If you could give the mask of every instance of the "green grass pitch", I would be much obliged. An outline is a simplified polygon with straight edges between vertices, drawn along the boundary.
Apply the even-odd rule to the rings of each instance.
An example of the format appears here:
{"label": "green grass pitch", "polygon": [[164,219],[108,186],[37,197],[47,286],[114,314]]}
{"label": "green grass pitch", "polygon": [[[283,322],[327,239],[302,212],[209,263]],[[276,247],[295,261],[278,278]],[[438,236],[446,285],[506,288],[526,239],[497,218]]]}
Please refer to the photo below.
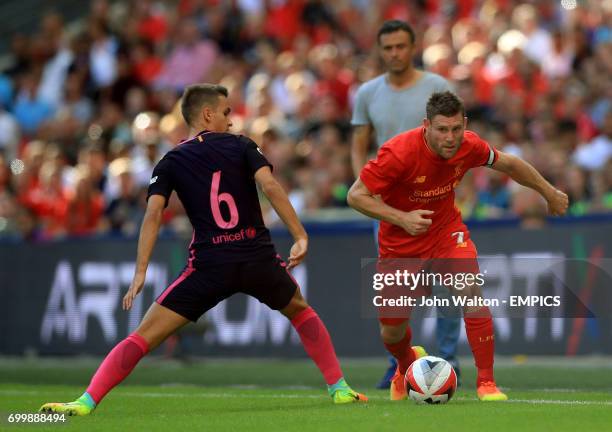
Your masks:
{"label": "green grass pitch", "polygon": [[499,359],[497,366],[497,381],[512,399],[505,403],[480,403],[475,396],[473,367],[468,367],[469,359],[464,359],[464,383],[449,404],[436,406],[416,405],[410,401],[389,402],[387,392],[373,389],[385,363],[384,359],[343,361],[344,370],[351,386],[369,395],[368,405],[334,406],[327,395],[318,372],[310,362],[303,360],[201,360],[187,365],[153,358],[144,360],[125,382],[108,395],[92,416],[83,418],[69,418],[65,425],[8,425],[7,414],[35,412],[42,403],[52,401],[69,401],[80,395],[97,365],[99,360],[70,358],[61,360],[36,360],[6,359],[0,361],[0,430],[85,430],[89,432],[119,430],[173,431],[179,430],[230,431],[469,431],[487,430],[492,432],[561,431],[612,431],[612,362],[609,358],[562,360],[529,359],[521,364],[515,364],[509,359]]}

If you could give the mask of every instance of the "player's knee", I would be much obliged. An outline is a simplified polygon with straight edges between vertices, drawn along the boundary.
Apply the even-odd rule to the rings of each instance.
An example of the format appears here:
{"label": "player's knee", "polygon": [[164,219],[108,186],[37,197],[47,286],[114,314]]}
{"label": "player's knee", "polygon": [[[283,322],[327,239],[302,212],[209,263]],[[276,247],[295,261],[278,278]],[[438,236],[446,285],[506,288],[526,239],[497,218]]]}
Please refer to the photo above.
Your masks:
{"label": "player's knee", "polygon": [[396,343],[402,340],[406,332],[406,331],[403,325],[397,326],[385,325],[381,325],[381,336],[384,343]]}
{"label": "player's knee", "polygon": [[151,352],[154,349],[162,343],[164,339],[159,333],[149,326],[142,326],[142,324],[135,330],[135,334],[136,333],[144,339]]}
{"label": "player's knee", "polygon": [[308,308],[309,306],[305,299],[301,296],[294,296],[286,307],[280,310],[281,313],[291,320],[292,319],[304,310]]}
{"label": "player's knee", "polygon": [[454,287],[453,292],[452,290],[453,295],[461,297],[470,297],[468,298],[477,297],[482,297],[482,290],[478,285],[474,284],[466,284],[459,287]]}
{"label": "player's knee", "polygon": [[288,305],[279,311],[284,315],[290,320],[309,307],[307,302],[302,295],[298,287],[292,297]]}
{"label": "player's knee", "polygon": [[150,351],[160,345],[166,338],[188,322],[187,319],[164,307],[154,303],[145,315],[145,316],[135,331],[138,334],[147,342]]}
{"label": "player's knee", "polygon": [[464,319],[475,318],[479,318],[488,319],[492,317],[491,311],[488,306],[464,306],[463,311]]}

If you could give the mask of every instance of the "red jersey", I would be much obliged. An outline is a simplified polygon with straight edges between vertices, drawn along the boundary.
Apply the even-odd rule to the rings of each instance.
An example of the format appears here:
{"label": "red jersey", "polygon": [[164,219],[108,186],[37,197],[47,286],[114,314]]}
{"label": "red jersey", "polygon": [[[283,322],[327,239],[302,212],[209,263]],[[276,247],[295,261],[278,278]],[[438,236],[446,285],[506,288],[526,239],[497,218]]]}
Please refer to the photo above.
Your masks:
{"label": "red jersey", "polygon": [[419,127],[400,134],[386,142],[380,149],[375,160],[369,161],[360,173],[360,179],[372,193],[380,195],[383,201],[391,207],[406,212],[421,209],[430,210],[434,212],[431,216],[432,224],[425,234],[414,236],[410,235],[403,228],[381,220],[378,238],[380,256],[420,257],[433,247],[442,233],[454,231],[467,231],[461,219],[461,215],[454,203],[454,189],[460,182],[467,170],[474,167],[491,166],[497,159],[498,155],[497,151],[473,132],[465,131],[464,138],[458,151],[451,159],[445,159],[434,153],[427,145],[424,139],[424,127]]}

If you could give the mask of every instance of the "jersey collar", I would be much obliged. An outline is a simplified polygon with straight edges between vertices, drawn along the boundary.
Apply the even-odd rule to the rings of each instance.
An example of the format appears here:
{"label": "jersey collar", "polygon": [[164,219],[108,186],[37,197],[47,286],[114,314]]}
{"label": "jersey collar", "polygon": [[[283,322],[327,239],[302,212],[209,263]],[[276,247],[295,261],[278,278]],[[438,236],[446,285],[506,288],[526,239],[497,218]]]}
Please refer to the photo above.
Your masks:
{"label": "jersey collar", "polygon": [[186,138],[180,141],[179,144],[180,145],[191,141],[196,140],[200,142],[203,142],[203,135],[212,132],[205,129],[205,130],[202,131],[198,133],[194,136],[189,138]]}
{"label": "jersey collar", "polygon": [[201,142],[205,141],[204,140],[204,135],[210,133],[211,133],[211,131],[204,129],[193,137],[192,139]]}

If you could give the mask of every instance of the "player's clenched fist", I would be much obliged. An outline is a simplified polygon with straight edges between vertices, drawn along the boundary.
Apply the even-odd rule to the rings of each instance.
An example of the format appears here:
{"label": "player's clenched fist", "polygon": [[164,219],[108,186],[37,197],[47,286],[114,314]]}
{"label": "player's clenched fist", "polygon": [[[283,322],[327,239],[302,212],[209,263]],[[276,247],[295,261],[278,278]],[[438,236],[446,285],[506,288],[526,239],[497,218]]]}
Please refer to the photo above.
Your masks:
{"label": "player's clenched fist", "polygon": [[405,231],[414,236],[422,234],[426,232],[429,227],[432,223],[432,219],[428,217],[435,212],[429,210],[419,209],[409,212],[403,213],[400,220],[400,225]]}
{"label": "player's clenched fist", "polygon": [[555,216],[560,216],[565,214],[567,210],[568,206],[568,196],[563,192],[555,188],[552,193],[547,196],[548,210],[549,214]]}

